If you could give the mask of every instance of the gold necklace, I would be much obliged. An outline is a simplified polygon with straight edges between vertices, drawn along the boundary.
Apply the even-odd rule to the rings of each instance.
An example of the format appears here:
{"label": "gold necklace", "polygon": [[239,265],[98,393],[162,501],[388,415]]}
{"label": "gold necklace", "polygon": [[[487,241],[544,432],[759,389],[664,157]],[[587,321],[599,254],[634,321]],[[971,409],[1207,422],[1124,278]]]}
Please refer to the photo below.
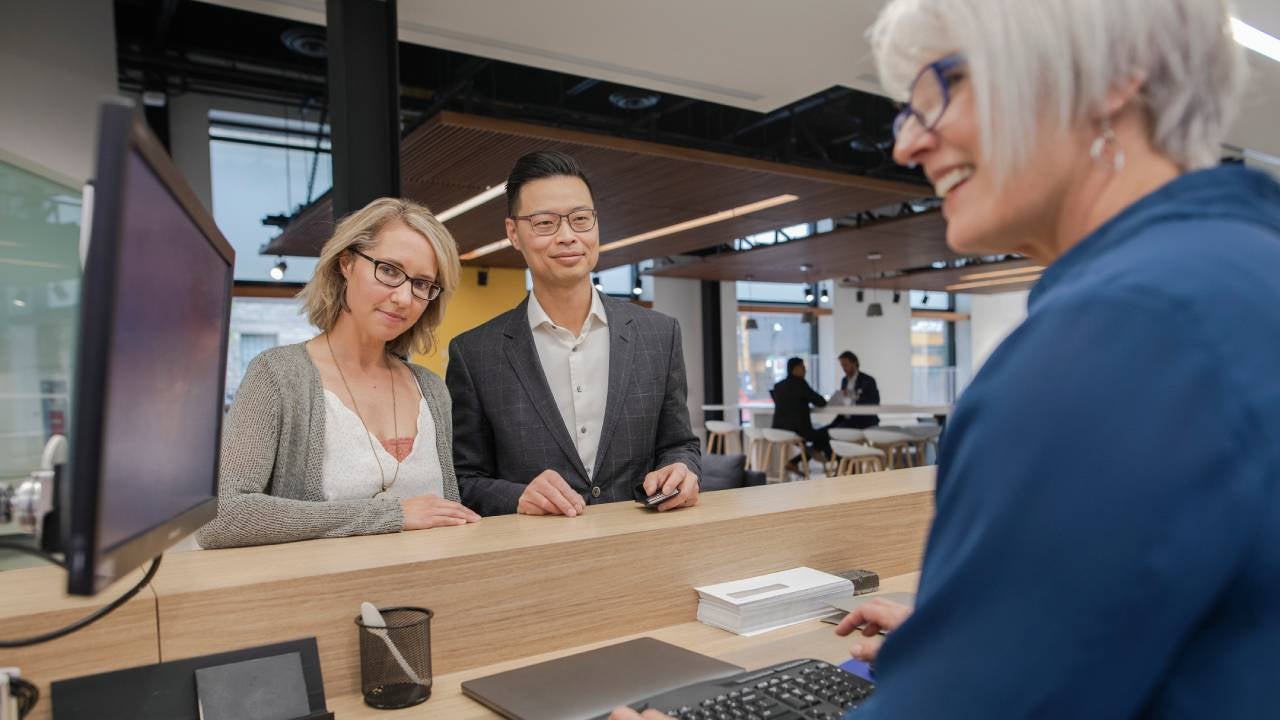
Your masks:
{"label": "gold necklace", "polygon": [[[356,414],[366,432],[371,452],[378,466],[380,474],[382,491],[386,492],[396,481],[401,464],[398,459],[391,483],[386,482],[384,471],[373,444],[373,435],[368,429],[359,410],[357,401],[334,354],[328,333],[325,333],[326,344],[332,359],[339,373],[340,378],[351,399]],[[393,437],[399,439],[396,406],[394,372],[389,362],[388,369],[391,376],[391,393],[393,412]]]}

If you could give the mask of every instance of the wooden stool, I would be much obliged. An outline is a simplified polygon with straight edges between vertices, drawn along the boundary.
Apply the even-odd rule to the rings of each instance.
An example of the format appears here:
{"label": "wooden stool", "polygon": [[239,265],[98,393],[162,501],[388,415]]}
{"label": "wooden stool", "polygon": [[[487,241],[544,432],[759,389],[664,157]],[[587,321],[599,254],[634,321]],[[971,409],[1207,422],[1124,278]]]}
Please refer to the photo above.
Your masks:
{"label": "wooden stool", "polygon": [[927,464],[927,447],[933,444],[936,456],[938,444],[938,439],[942,431],[940,426],[932,424],[920,424],[901,428],[902,431],[912,437],[917,459],[917,464],[923,466]]}
{"label": "wooden stool", "polygon": [[[833,441],[838,441],[848,443],[865,443],[865,435],[861,429],[845,428],[828,428],[829,438]],[[824,466],[827,475],[832,476],[839,473],[839,463],[833,451],[832,457]]]}
{"label": "wooden stool", "polygon": [[887,459],[886,469],[894,469],[900,467],[913,467],[912,458],[915,438],[899,429],[868,428],[863,431],[868,444],[877,449],[884,451]]}
{"label": "wooden stool", "polygon": [[834,475],[841,476],[859,473],[878,472],[885,470],[885,453],[878,449],[855,443],[833,440],[831,443],[833,455],[839,460]]}
{"label": "wooden stool", "polygon": [[804,439],[793,431],[769,428],[762,430],[764,439],[768,442],[766,454],[766,465],[770,465],[775,448],[778,454],[778,477],[783,481],[787,481],[786,466],[790,458],[790,448],[798,446],[800,457],[800,471],[805,479],[809,479],[809,460]]}
{"label": "wooden stool", "polygon": [[706,454],[727,454],[727,441],[730,434],[736,434],[739,428],[736,424],[725,421],[706,421],[705,426],[707,434]]}
{"label": "wooden stool", "polygon": [[744,451],[747,457],[746,464],[746,469],[767,472],[768,457],[767,457],[768,443],[765,439],[762,429],[754,426],[744,426],[742,430],[744,441]]}

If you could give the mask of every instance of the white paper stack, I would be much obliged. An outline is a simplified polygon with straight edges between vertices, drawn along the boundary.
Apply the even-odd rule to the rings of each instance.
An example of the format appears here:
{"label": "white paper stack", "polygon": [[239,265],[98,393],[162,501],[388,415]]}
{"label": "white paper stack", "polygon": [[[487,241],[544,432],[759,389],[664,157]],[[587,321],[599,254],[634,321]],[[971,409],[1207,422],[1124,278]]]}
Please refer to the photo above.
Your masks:
{"label": "white paper stack", "polygon": [[805,566],[745,579],[696,588],[700,596],[698,621],[742,635],[753,635],[826,615],[832,612],[829,601],[853,596],[853,583],[849,580]]}

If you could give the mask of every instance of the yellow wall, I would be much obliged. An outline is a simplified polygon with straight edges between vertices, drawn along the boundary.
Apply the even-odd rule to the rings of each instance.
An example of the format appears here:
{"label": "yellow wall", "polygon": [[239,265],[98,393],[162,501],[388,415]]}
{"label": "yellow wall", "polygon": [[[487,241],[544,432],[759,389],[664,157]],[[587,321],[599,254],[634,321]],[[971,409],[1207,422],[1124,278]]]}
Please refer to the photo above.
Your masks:
{"label": "yellow wall", "polygon": [[461,271],[460,286],[447,307],[444,320],[437,332],[437,348],[431,355],[415,355],[413,361],[424,366],[443,377],[447,363],[449,342],[456,336],[489,320],[519,304],[526,295],[526,282],[524,269],[489,269],[487,286],[480,287],[477,282],[479,268],[464,266]]}

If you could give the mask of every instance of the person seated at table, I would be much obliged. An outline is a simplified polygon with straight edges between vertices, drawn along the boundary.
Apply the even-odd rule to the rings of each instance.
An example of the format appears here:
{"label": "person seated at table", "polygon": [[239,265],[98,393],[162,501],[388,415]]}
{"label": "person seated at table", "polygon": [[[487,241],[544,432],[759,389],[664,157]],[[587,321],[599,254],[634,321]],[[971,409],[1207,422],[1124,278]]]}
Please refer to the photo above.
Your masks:
{"label": "person seated at table", "polygon": [[322,334],[308,342],[269,349],[251,361],[225,422],[222,441],[217,517],[197,533],[205,549],[462,525],[480,518],[460,504],[453,465],[450,397],[441,378],[403,359],[410,352],[431,352],[447,303],[458,284],[459,258],[450,232],[424,207],[408,200],[380,198],[341,221],[322,251],[313,276],[302,293],[304,311]]}
{"label": "person seated at table", "polygon": [[[847,350],[838,355],[838,361],[843,371],[840,390],[836,393],[846,405],[880,405],[880,396],[877,384],[873,376],[860,372],[860,364],[858,358],[852,351]],[[840,415],[827,427],[832,428],[848,428],[861,429],[878,425],[880,421],[878,415]]]}
{"label": "person seated at table", "polygon": [[[1225,2],[1208,0],[891,0],[871,33],[883,88],[905,103],[894,125],[894,160],[921,168],[943,200],[947,245],[960,256],[1021,254],[1046,267],[1028,297],[1027,320],[993,352],[959,400],[938,460],[935,517],[928,536],[914,610],[859,607],[839,631],[866,622],[855,655],[876,658],[876,692],[849,716],[854,719],[1276,718],[1276,681],[1280,674],[1280,433],[1280,282],[1280,186],[1272,176],[1218,158],[1243,94],[1245,66]],[[637,717],[619,708],[616,720]]]}
{"label": "person seated at table", "polygon": [[830,455],[831,449],[829,435],[825,429],[814,429],[810,415],[812,407],[824,407],[828,401],[805,381],[807,370],[802,358],[794,357],[787,360],[787,377],[777,383],[770,392],[775,406],[772,427],[792,431],[801,436],[812,449],[814,458],[824,462]]}

